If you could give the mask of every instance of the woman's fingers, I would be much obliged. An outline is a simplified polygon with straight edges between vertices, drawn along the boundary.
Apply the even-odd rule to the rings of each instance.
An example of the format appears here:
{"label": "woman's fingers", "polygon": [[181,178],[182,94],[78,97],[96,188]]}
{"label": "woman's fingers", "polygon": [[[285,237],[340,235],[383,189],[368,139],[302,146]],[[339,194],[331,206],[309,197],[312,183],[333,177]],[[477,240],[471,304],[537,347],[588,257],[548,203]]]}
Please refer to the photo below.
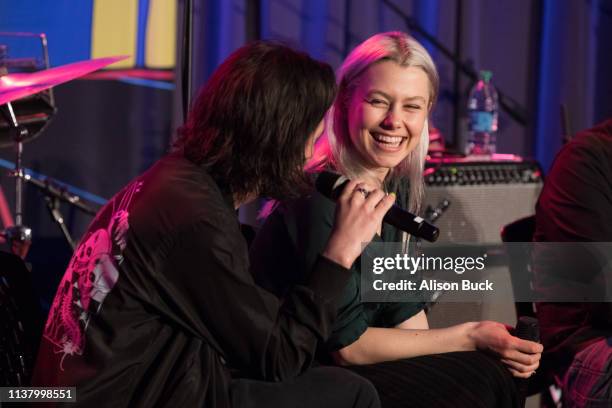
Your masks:
{"label": "woman's fingers", "polygon": [[386,196],[386,195],[382,190],[378,189],[369,193],[365,204],[369,211],[374,211],[381,202]]}
{"label": "woman's fingers", "polygon": [[513,337],[506,342],[506,347],[500,352],[502,364],[503,362],[512,374],[514,376],[518,378],[530,378],[539,366],[541,357],[541,353],[543,349],[542,344]]}
{"label": "woman's fingers", "polygon": [[510,360],[514,361],[520,364],[527,365],[531,365],[535,364],[539,362],[541,357],[541,353],[527,354],[519,351],[515,349],[507,349],[500,353],[500,355],[503,359]]}
{"label": "woman's fingers", "polygon": [[514,370],[521,373],[527,374],[532,372],[536,370],[539,366],[539,359],[538,362],[530,365],[525,365],[512,360],[505,359],[501,359],[502,363],[503,363]]}
{"label": "woman's fingers", "polygon": [[533,371],[526,373],[520,372],[512,368],[508,367],[508,369],[514,377],[519,378],[527,379],[531,377],[534,373],[535,375],[535,371]]}
{"label": "woman's fingers", "polygon": [[333,230],[325,249],[323,255],[348,268],[360,254],[362,250],[362,244],[370,242],[382,222],[382,218],[395,200],[395,195],[387,196],[383,191],[368,183],[353,180],[348,182],[338,199]]}
{"label": "woman's fingers", "polygon": [[364,182],[359,182],[355,187],[351,196],[351,203],[354,205],[360,205],[365,202],[370,195],[376,190]]}
{"label": "woman's fingers", "polygon": [[514,337],[515,340],[513,346],[518,351],[529,354],[541,353],[543,350],[542,344],[531,341],[518,338]]}
{"label": "woman's fingers", "polygon": [[349,180],[349,181],[342,191],[338,199],[339,202],[346,202],[351,198],[354,193],[355,188],[356,188],[359,183],[359,181],[353,180]]}
{"label": "woman's fingers", "polygon": [[375,211],[378,217],[382,219],[395,203],[396,199],[396,194],[394,193],[390,193],[383,197],[378,203]]}

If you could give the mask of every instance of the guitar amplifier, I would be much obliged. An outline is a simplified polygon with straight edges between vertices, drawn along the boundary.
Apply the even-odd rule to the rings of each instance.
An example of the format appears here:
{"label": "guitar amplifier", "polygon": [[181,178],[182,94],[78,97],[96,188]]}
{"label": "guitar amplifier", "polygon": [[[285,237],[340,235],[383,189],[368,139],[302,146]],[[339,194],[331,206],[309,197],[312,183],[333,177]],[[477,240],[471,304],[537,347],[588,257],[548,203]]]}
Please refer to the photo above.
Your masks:
{"label": "guitar amplifier", "polygon": [[[440,229],[439,239],[434,245],[441,243],[473,243],[491,247],[502,246],[500,232],[504,226],[518,219],[535,214],[536,202],[543,185],[542,171],[536,161],[495,161],[479,162],[447,159],[439,162],[428,162],[425,171],[425,199],[423,209],[426,218],[436,218],[435,223]],[[493,320],[514,326],[516,320],[514,300],[511,294],[505,292],[493,302],[478,301],[457,303],[444,301],[444,293],[428,312],[428,320],[431,328],[442,328],[469,321]],[[496,281],[504,287],[512,287],[508,265],[500,264],[491,266],[490,273],[497,276]],[[448,200],[448,207],[443,203]]]}
{"label": "guitar amplifier", "polygon": [[443,201],[448,200],[448,207],[437,219],[436,224],[440,229],[439,242],[454,243],[480,243],[490,245],[501,244],[500,231],[506,224],[535,213],[535,205],[543,184],[542,173],[538,163],[533,161],[498,161],[476,162],[456,160],[451,161],[446,160],[439,162],[428,162],[425,172],[425,199],[423,209],[426,216],[442,206]]}

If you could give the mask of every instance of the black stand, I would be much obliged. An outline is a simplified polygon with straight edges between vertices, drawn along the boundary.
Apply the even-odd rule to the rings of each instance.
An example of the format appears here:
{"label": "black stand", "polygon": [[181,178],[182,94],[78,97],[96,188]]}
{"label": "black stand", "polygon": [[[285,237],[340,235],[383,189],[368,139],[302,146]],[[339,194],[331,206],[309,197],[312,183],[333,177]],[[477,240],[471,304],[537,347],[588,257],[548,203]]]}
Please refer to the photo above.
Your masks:
{"label": "black stand", "polygon": [[[446,57],[454,63],[455,67],[472,80],[477,82],[478,76],[474,69],[462,61],[452,52],[441,43],[421,26],[417,23],[415,19],[407,15],[395,4],[389,0],[381,0],[386,5],[398,15],[402,18],[410,30],[418,33],[429,42]],[[528,125],[528,116],[525,109],[517,102],[505,94],[497,88],[500,105],[504,110],[511,117],[517,122],[523,126]]]}
{"label": "black stand", "polygon": [[14,138],[15,142],[16,153],[15,170],[11,173],[15,178],[15,225],[5,229],[5,234],[9,241],[12,247],[14,241],[29,246],[32,238],[32,231],[29,227],[22,225],[23,219],[22,209],[23,185],[23,171],[22,167],[23,145],[23,141],[27,139],[28,133],[27,128],[18,124],[16,116],[10,101],[6,105],[6,111],[2,108],[2,113],[6,118],[12,129],[15,134]]}
{"label": "black stand", "polygon": [[64,188],[54,185],[53,181],[49,179],[43,181],[35,179],[28,175],[24,175],[23,180],[37,188],[43,193],[49,213],[53,221],[57,224],[66,240],[73,250],[75,249],[75,243],[65,223],[59,208],[61,200],[65,202],[87,214],[96,215],[96,210],[82,202],[80,197],[70,193]]}
{"label": "black stand", "polygon": [[187,118],[190,107],[193,82],[192,74],[193,56],[193,52],[192,48],[193,44],[193,27],[194,23],[193,18],[193,0],[184,0],[183,29],[182,36],[183,34],[182,42],[181,81],[183,120],[185,122]]}
{"label": "black stand", "polygon": [[73,239],[65,224],[61,213],[59,209],[59,199],[50,197],[48,195],[44,197],[51,217],[58,226],[62,232],[66,240],[71,247],[74,252],[75,249],[75,244]]}
{"label": "black stand", "polygon": [[69,232],[59,208],[60,201],[63,201],[90,215],[95,215],[96,211],[89,206],[83,203],[79,196],[68,193],[65,188],[58,187],[50,180],[41,181],[33,178],[29,175],[25,174],[22,164],[23,142],[28,136],[28,131],[25,127],[18,124],[11,103],[6,103],[7,111],[2,108],[2,114],[4,114],[16,133],[15,137],[16,155],[15,169],[10,173],[15,179],[16,192],[15,193],[15,225],[4,230],[5,234],[11,243],[14,241],[30,244],[32,237],[32,232],[31,228],[22,225],[23,217],[22,211],[23,185],[24,182],[31,184],[43,192],[48,210],[51,217],[58,226],[66,240],[73,250],[75,249],[75,244]]}

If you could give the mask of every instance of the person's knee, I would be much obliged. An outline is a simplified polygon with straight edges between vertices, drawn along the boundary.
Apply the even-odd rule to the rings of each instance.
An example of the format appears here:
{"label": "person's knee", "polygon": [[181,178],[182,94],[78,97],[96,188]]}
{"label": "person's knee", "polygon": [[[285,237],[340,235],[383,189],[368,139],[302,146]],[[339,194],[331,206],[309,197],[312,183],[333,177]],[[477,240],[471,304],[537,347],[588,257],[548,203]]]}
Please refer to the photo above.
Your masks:
{"label": "person's knee", "polygon": [[367,379],[351,371],[338,367],[320,367],[315,369],[320,379],[326,382],[327,386],[331,387],[331,391],[346,401],[353,397],[353,407],[358,408],[379,408],[381,405],[378,393],[374,385]]}
{"label": "person's knee", "polygon": [[356,407],[369,408],[377,408],[381,407],[380,399],[377,391],[374,385],[367,379],[354,374],[357,377],[359,377],[359,386],[357,394],[357,402]]}
{"label": "person's knee", "polygon": [[245,408],[287,406],[306,408],[381,408],[379,396],[374,386],[369,380],[343,368],[333,367],[316,367],[293,379],[283,382],[276,383],[245,379],[239,379],[232,381],[231,391],[232,407]]}

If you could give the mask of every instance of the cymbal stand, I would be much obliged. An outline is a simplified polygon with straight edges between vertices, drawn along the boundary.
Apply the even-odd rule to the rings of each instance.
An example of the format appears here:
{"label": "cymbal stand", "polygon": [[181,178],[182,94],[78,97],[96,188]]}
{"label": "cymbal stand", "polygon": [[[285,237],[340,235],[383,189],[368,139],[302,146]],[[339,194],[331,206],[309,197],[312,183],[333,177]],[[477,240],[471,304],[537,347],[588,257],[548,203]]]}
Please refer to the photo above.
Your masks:
{"label": "cymbal stand", "polygon": [[44,198],[51,217],[58,226],[67,242],[70,246],[73,251],[75,250],[75,243],[65,223],[62,215],[59,208],[60,203],[58,198],[46,194]]}
{"label": "cymbal stand", "polygon": [[18,124],[11,102],[6,103],[6,113],[3,109],[3,113],[12,127],[15,133],[15,143],[16,153],[15,168],[11,174],[15,179],[15,225],[5,229],[5,233],[10,242],[16,241],[23,244],[30,244],[32,237],[32,229],[22,224],[23,220],[23,169],[22,165],[23,147],[23,141],[28,137],[28,131],[25,127]]}
{"label": "cymbal stand", "polygon": [[60,229],[66,240],[73,250],[75,249],[75,242],[70,233],[66,225],[63,217],[60,211],[60,202],[62,201],[79,210],[87,214],[92,215],[96,215],[96,210],[90,206],[84,203],[82,199],[78,195],[71,193],[64,187],[50,179],[41,180],[31,177],[28,173],[22,176],[23,181],[37,188],[43,193],[50,216]]}

